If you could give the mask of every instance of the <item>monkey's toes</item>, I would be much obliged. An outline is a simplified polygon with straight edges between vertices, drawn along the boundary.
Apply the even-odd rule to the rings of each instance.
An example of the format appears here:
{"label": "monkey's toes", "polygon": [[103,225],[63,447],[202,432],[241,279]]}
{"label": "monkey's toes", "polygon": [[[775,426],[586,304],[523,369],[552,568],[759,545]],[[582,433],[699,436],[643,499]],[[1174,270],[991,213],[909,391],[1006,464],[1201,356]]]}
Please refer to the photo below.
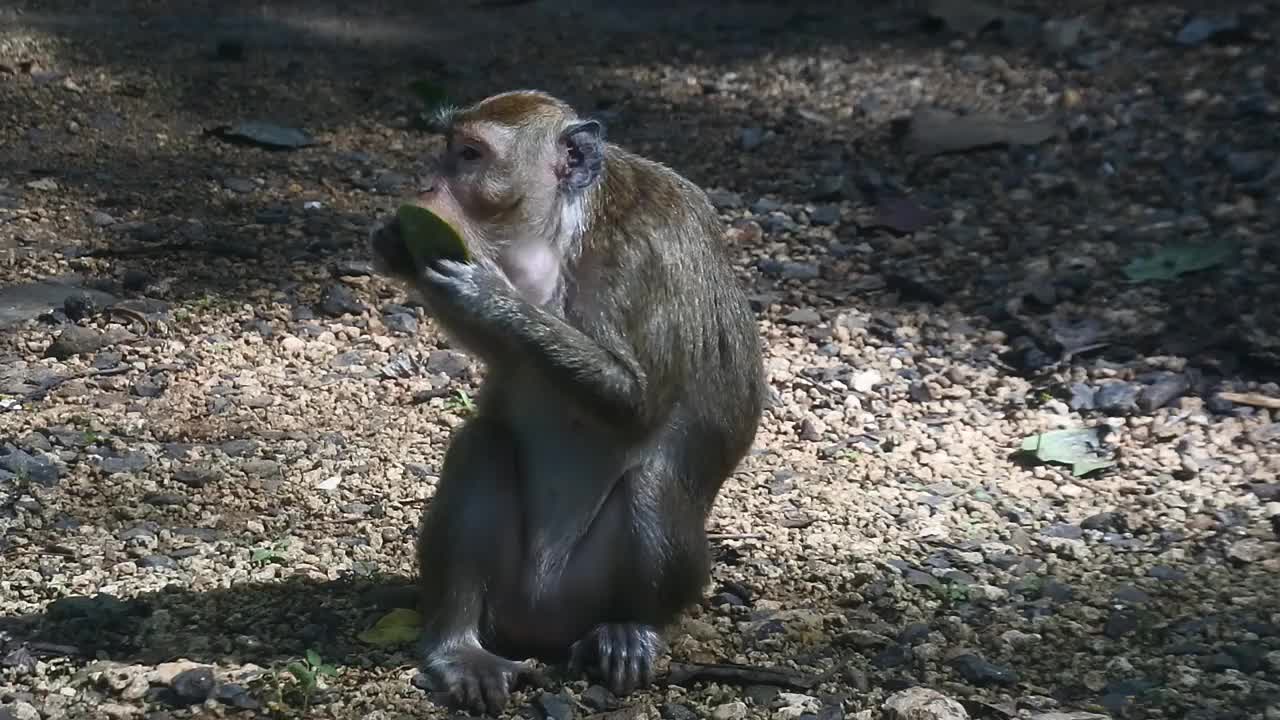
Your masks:
{"label": "monkey's toes", "polygon": [[527,671],[526,665],[499,657],[482,649],[477,648],[452,652],[448,657],[430,659],[429,666],[439,687],[447,693],[455,704],[467,709],[484,713],[499,714],[505,707],[512,691]]}
{"label": "monkey's toes", "polygon": [[648,625],[627,623],[623,624],[603,624],[596,627],[572,647],[571,666],[577,673],[585,669],[588,673],[596,675],[606,683],[612,693],[623,696],[652,683],[657,658],[663,648],[662,640],[654,629]]}

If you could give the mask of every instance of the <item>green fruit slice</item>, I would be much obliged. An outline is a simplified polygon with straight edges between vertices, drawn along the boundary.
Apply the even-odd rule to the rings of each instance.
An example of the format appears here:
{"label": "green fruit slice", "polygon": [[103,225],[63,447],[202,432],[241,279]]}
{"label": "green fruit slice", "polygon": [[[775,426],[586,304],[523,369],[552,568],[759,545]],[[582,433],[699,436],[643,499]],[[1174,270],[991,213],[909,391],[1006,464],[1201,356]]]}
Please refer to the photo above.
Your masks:
{"label": "green fruit slice", "polygon": [[402,236],[411,255],[420,264],[432,259],[443,258],[466,262],[470,259],[464,240],[452,226],[430,210],[411,204],[404,204],[399,207],[397,214]]}

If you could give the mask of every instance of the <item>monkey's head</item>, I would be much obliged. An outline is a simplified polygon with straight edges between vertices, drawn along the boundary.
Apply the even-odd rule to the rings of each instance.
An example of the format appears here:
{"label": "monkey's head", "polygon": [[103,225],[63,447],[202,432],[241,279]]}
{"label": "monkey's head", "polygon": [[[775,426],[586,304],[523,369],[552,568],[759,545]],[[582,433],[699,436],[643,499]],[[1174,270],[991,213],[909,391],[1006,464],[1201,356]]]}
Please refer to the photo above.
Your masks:
{"label": "monkey's head", "polygon": [[[458,230],[474,259],[509,271],[508,250],[540,246],[556,250],[562,258],[583,232],[591,192],[601,181],[604,171],[605,150],[604,129],[599,121],[580,118],[568,104],[538,91],[513,91],[492,96],[466,108],[444,110],[439,117],[446,143],[442,152],[433,158],[423,189],[410,201],[430,210]],[[410,255],[393,217],[377,229],[371,240],[373,253],[381,271],[409,281],[421,270]]]}

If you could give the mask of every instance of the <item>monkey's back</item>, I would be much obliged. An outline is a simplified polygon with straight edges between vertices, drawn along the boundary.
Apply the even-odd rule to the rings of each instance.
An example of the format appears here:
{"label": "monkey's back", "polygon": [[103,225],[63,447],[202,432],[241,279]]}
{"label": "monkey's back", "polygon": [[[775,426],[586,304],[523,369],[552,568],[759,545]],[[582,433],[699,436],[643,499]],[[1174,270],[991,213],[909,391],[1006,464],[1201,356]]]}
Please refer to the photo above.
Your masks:
{"label": "monkey's back", "polygon": [[576,297],[601,298],[615,306],[569,307],[569,313],[583,319],[601,312],[618,314],[646,374],[653,420],[678,431],[673,434],[680,462],[687,468],[691,494],[708,508],[721,484],[751,448],[763,410],[765,386],[760,336],[746,293],[734,274],[724,243],[724,225],[704,190],[669,167],[610,144],[601,196],[595,207],[598,232],[621,234],[602,243],[595,237],[584,242],[582,261],[590,266],[594,292],[579,293]]}

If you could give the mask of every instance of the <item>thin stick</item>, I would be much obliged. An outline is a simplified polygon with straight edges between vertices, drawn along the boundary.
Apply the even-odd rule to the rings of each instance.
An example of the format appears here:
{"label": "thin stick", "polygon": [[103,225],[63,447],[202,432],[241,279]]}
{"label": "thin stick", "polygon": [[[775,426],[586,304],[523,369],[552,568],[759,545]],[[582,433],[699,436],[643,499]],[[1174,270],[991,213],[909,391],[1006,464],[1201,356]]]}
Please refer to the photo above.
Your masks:
{"label": "thin stick", "polygon": [[1230,402],[1244,405],[1269,409],[1280,409],[1280,398],[1276,398],[1254,393],[1219,392],[1218,396]]}
{"label": "thin stick", "polygon": [[712,541],[723,540],[763,539],[765,539],[765,535],[750,533],[708,533],[707,538]]}

